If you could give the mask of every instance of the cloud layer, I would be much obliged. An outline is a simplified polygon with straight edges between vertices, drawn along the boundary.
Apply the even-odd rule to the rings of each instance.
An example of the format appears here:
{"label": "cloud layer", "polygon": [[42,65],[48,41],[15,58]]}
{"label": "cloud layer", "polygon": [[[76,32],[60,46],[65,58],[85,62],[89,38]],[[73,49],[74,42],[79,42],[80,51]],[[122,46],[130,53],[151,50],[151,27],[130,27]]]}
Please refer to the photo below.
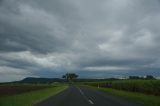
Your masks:
{"label": "cloud layer", "polygon": [[160,76],[160,43],[159,45],[160,37],[160,1],[156,0],[152,1],[148,0],[120,0],[103,0],[99,1],[95,0],[46,0],[35,0],[37,1],[29,0],[1,0],[0,3],[0,82],[7,81],[18,80],[28,76],[45,77],[61,77],[61,75],[67,72],[76,72],[83,78],[89,77],[90,78],[124,77],[130,75],[144,75],[149,74],[157,76]]}

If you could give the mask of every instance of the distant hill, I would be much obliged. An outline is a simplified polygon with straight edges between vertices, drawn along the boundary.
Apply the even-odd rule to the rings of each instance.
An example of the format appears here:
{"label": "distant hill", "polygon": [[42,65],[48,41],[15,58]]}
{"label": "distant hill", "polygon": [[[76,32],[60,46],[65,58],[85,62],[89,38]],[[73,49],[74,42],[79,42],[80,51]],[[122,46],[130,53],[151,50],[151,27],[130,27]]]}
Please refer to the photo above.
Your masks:
{"label": "distant hill", "polygon": [[47,83],[60,82],[65,82],[65,80],[64,79],[54,78],[36,78],[32,77],[28,77],[24,79],[19,81],[16,81],[17,84],[17,82],[20,83]]}
{"label": "distant hill", "polygon": [[[55,78],[38,78],[32,77],[28,77],[20,81],[16,81],[19,83],[47,83],[60,82],[66,82],[66,80],[65,79]],[[89,82],[100,81],[113,80],[118,80],[114,78],[109,78],[111,79],[77,79],[76,82]]]}
{"label": "distant hill", "polygon": [[[66,79],[54,78],[42,78],[30,77],[26,77],[28,78],[24,78],[24,79],[19,81],[9,82],[0,83],[1,84],[16,83],[43,83],[41,84],[46,83],[63,82],[67,82],[67,80]],[[90,82],[101,81],[116,80],[120,80],[115,78],[101,79],[91,79],[81,78],[74,81],[79,82]]]}

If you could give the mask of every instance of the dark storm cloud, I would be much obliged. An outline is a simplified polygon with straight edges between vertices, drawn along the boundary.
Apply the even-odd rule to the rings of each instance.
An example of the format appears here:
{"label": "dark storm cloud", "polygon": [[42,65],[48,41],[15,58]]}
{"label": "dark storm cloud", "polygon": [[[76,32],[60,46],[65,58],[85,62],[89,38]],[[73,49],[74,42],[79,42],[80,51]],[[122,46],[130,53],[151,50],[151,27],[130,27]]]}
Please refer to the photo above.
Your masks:
{"label": "dark storm cloud", "polygon": [[38,8],[34,8],[28,5],[22,4],[18,2],[10,2],[8,1],[3,4],[7,6],[2,6],[1,9],[1,27],[0,25],[1,31],[1,51],[17,51],[32,50],[38,52],[46,53],[47,52],[57,51],[59,49],[60,51],[63,50],[63,45],[67,45],[70,43],[66,43],[63,37],[59,37],[59,36],[63,36],[62,33],[64,33],[63,30],[63,26],[60,25],[53,15],[50,14],[45,12],[45,10],[38,10]]}
{"label": "dark storm cloud", "polygon": [[[51,77],[51,73],[55,77],[67,72],[76,72],[82,77],[98,78],[113,77],[122,77],[130,75],[140,75],[151,74],[159,76],[160,62],[160,51],[159,47],[160,33],[159,29],[160,25],[160,4],[159,0],[140,0],[142,1],[136,0],[103,0],[99,1],[95,0],[53,0],[12,0],[14,1],[6,0],[0,0],[0,73],[3,73],[4,77],[1,76],[1,81],[7,81],[20,79],[24,77],[31,76]],[[10,77],[10,79],[6,79],[6,75]]]}

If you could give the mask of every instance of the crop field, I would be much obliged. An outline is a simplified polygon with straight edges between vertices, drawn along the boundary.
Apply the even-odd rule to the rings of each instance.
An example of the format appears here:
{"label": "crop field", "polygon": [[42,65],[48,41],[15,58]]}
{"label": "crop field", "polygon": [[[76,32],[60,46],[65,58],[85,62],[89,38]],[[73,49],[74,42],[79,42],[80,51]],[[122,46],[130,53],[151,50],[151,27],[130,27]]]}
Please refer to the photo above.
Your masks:
{"label": "crop field", "polygon": [[151,95],[160,96],[160,80],[116,80],[114,81],[95,82],[88,82],[83,84],[88,85],[96,87],[111,88],[121,90],[133,92],[137,92]]}
{"label": "crop field", "polygon": [[50,86],[44,85],[22,85],[18,84],[20,85],[0,85],[0,97],[8,96],[13,95],[19,94],[23,93],[28,92],[39,90],[47,88],[51,87]]}

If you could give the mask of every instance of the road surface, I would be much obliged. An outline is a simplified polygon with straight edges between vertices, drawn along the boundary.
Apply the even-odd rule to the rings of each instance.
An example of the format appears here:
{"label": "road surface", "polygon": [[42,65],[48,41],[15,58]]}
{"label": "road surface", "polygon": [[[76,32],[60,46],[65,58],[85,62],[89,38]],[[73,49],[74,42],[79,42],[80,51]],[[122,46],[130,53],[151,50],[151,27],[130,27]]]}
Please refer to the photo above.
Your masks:
{"label": "road surface", "polygon": [[51,97],[48,99],[36,105],[37,106],[93,106],[91,105],[96,106],[141,106],[141,105],[125,100],[119,97],[116,97],[106,93],[91,89],[87,88],[74,86],[70,86],[69,88],[59,94],[55,96]]}

